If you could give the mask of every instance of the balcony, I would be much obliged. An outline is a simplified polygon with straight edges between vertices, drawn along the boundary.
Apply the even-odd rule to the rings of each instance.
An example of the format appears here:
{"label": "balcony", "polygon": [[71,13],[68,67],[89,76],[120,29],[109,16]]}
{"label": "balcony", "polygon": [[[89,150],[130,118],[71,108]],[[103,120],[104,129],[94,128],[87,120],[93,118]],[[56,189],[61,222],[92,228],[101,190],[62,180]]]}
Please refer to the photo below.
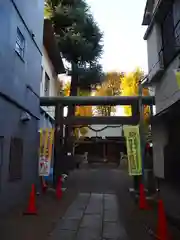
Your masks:
{"label": "balcony", "polygon": [[152,67],[149,72],[148,77],[150,83],[153,84],[157,83],[162,77],[164,73],[165,68],[164,70],[163,57],[163,51],[161,50],[158,55],[158,60]]}

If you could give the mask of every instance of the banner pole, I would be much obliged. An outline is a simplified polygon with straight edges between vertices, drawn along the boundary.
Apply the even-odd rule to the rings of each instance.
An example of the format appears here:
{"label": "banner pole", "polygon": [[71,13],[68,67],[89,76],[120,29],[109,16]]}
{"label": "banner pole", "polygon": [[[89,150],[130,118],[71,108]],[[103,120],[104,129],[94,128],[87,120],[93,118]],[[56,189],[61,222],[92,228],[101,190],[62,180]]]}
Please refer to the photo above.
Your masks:
{"label": "banner pole", "polygon": [[143,117],[144,111],[143,113],[142,97],[143,86],[142,85],[140,81],[139,86],[139,110],[140,118],[139,127],[140,139],[141,153],[142,169],[142,180],[144,183],[144,150],[145,146],[143,126],[144,124]]}
{"label": "banner pole", "polygon": [[135,126],[124,126],[123,131],[123,133],[126,139],[127,152],[128,160],[128,171],[130,176],[132,176],[133,180],[133,187],[135,188],[130,188],[129,191],[131,192],[138,193],[139,189],[139,184],[140,176],[142,173],[142,168],[141,151],[140,134],[139,129],[139,125]]}

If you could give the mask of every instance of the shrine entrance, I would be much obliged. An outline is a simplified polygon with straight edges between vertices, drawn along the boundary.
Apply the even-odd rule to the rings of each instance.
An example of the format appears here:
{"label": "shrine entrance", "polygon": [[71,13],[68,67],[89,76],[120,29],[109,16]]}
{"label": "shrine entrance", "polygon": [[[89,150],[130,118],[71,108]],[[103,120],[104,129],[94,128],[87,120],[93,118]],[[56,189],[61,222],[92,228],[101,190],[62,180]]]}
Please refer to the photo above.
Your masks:
{"label": "shrine entrance", "polygon": [[[64,126],[85,126],[94,124],[99,125],[97,124],[114,125],[141,125],[142,115],[142,106],[144,105],[153,106],[155,102],[154,97],[148,96],[144,97],[140,96],[128,97],[121,96],[111,97],[84,97],[73,96],[69,97],[41,97],[40,102],[41,106],[51,107],[55,107],[55,128],[54,151],[54,180],[63,172],[68,171],[76,167],[75,166],[72,149],[63,148],[66,140],[70,143],[74,141],[73,137],[65,136],[64,131]],[[118,106],[131,106],[132,112],[132,116],[114,116],[104,117],[94,116],[90,117],[78,116],[64,116],[64,107],[77,106],[101,106],[99,105]]]}

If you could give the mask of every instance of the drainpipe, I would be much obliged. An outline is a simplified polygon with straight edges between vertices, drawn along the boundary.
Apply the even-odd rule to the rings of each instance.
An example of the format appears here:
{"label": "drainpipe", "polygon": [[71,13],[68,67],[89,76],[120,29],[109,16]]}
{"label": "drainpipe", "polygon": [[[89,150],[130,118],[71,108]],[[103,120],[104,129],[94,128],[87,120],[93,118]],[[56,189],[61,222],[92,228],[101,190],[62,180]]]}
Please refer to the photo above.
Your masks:
{"label": "drainpipe", "polygon": [[140,118],[139,127],[140,137],[141,151],[142,167],[142,180],[144,183],[144,155],[145,141],[144,130],[144,126],[143,113],[144,115],[142,102],[143,88],[142,80],[139,84],[139,108]]}

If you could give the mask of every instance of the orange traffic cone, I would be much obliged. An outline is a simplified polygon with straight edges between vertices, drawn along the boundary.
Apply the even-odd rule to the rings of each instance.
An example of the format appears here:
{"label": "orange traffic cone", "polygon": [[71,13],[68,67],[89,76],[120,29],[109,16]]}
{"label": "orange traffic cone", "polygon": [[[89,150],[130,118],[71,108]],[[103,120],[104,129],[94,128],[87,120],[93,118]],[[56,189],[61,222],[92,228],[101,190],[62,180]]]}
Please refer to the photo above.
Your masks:
{"label": "orange traffic cone", "polygon": [[35,186],[36,185],[32,184],[31,191],[29,199],[28,207],[26,211],[26,212],[23,213],[26,215],[37,215],[37,211],[35,201]]}
{"label": "orange traffic cone", "polygon": [[170,238],[168,232],[167,222],[165,213],[163,201],[161,200],[159,200],[158,205],[158,224],[157,235],[159,239],[160,240],[169,240]]}
{"label": "orange traffic cone", "polygon": [[62,197],[62,178],[61,175],[58,179],[56,190],[56,196],[58,200],[59,198],[59,201]]}
{"label": "orange traffic cone", "polygon": [[141,210],[145,210],[149,209],[149,208],[146,198],[144,188],[144,186],[141,182],[140,186],[140,190],[139,203],[139,207]]}

